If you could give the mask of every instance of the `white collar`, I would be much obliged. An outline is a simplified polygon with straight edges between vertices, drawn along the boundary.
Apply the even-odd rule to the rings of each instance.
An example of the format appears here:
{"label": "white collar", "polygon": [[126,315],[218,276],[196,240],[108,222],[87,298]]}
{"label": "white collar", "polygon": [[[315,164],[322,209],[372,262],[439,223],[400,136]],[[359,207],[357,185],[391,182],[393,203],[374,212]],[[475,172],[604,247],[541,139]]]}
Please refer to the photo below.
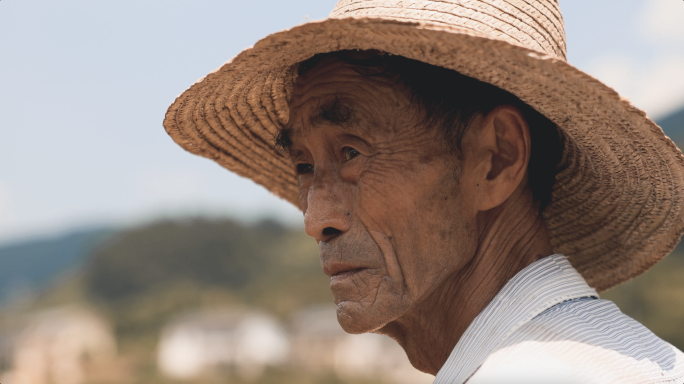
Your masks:
{"label": "white collar", "polygon": [[597,291],[588,286],[582,277],[572,266],[564,255],[555,254],[534,262],[515,275],[473,321],[461,337],[444,365],[437,374],[434,384],[442,384],[463,383],[472,375],[501,342],[511,335],[518,328],[549,308],[565,301],[583,297],[598,297]]}

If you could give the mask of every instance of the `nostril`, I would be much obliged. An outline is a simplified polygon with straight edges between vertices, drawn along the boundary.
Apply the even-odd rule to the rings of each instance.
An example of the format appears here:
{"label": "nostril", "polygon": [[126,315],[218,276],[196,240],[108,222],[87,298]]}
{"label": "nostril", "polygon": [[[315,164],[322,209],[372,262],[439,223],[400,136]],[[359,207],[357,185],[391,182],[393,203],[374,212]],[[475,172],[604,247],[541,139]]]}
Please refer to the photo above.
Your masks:
{"label": "nostril", "polygon": [[331,227],[324,228],[322,232],[324,236],[331,236],[336,235],[341,233],[341,231],[335,228]]}

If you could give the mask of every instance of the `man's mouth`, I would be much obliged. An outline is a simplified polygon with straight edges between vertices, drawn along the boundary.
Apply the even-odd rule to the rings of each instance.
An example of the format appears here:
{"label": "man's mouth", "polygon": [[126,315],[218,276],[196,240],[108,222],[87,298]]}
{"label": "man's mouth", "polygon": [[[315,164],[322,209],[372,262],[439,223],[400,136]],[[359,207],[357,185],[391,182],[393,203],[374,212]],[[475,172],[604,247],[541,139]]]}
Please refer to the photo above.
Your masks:
{"label": "man's mouth", "polygon": [[364,270],[366,269],[364,268],[358,268],[354,269],[344,271],[341,271],[330,276],[330,283],[332,284],[341,282],[350,278]]}

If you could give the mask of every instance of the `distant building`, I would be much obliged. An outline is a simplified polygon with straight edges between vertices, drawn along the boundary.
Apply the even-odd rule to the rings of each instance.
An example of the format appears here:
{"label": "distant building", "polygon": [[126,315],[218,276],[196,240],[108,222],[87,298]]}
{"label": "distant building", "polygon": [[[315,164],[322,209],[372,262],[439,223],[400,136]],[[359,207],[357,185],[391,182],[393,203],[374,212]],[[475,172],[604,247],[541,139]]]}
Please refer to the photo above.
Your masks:
{"label": "distant building", "polygon": [[102,369],[116,359],[116,347],[115,340],[107,323],[91,312],[83,309],[69,307],[48,310],[28,316],[24,326],[10,338],[4,340],[2,349],[7,356],[6,370],[0,381],[4,384],[78,384],[89,381],[100,374]]}
{"label": "distant building", "polygon": [[231,369],[244,379],[255,379],[259,377],[266,366],[281,365],[286,363],[289,351],[289,341],[286,333],[275,318],[262,312],[223,310],[214,310],[183,315],[164,328],[158,348],[157,362],[160,372],[169,378],[189,380],[224,369]]}
{"label": "distant building", "polygon": [[315,371],[333,371],[340,377],[350,379],[354,378],[377,377],[388,383],[409,384],[432,383],[435,377],[422,373],[411,366],[402,348],[393,340],[385,336],[373,334],[351,335],[344,332],[337,321],[335,307],[327,307],[310,308],[294,315],[292,323],[292,363],[299,368]]}

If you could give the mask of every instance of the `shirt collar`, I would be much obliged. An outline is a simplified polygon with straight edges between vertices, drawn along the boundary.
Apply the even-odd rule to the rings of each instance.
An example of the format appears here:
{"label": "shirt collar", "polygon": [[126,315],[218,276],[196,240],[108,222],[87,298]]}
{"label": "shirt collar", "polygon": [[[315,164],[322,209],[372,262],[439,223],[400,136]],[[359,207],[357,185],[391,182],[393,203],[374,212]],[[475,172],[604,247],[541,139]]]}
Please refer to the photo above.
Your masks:
{"label": "shirt collar", "polygon": [[444,365],[437,374],[434,384],[463,383],[473,374],[495,348],[518,328],[549,308],[562,302],[582,297],[598,297],[597,292],[589,286],[563,255],[555,254],[534,262],[515,275],[473,321],[461,337]]}

